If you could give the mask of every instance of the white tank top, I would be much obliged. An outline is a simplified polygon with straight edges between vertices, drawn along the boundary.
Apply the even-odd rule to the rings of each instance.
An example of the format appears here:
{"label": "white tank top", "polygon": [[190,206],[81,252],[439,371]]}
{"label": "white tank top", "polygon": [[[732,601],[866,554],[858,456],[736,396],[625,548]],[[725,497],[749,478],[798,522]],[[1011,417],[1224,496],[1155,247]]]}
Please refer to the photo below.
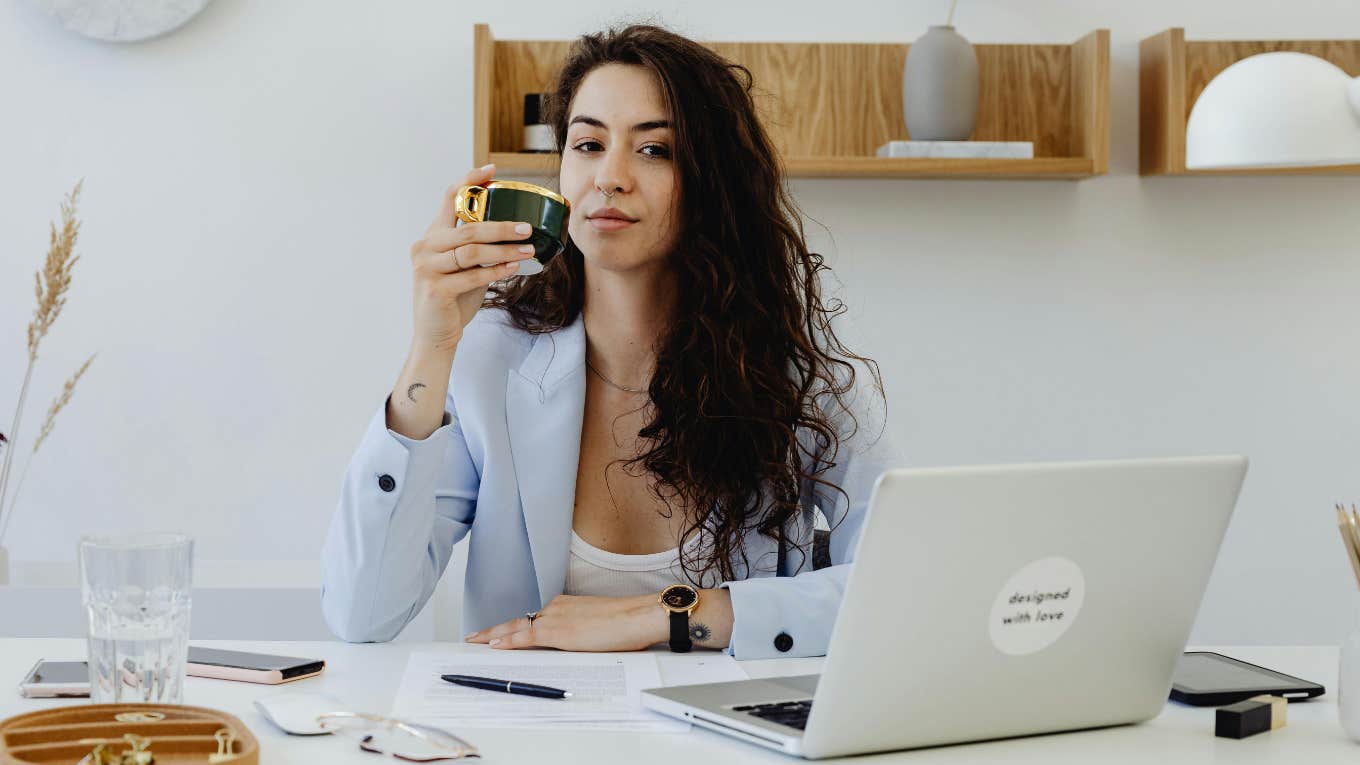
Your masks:
{"label": "white tank top", "polygon": [[[680,566],[680,547],[652,554],[631,555],[615,553],[597,548],[584,540],[572,529],[570,553],[564,590],[565,595],[578,595],[622,597],[659,593],[668,585],[689,582]],[[698,534],[691,537],[697,544]]]}

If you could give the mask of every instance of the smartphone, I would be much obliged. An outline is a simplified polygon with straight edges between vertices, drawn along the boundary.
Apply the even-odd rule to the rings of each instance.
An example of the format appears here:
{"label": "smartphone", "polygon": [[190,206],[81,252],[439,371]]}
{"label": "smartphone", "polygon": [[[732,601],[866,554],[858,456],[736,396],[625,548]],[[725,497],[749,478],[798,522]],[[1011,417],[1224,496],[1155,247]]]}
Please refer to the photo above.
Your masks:
{"label": "smartphone", "polygon": [[325,660],[290,657],[190,646],[188,650],[187,674],[193,676],[268,684],[279,684],[315,676],[324,669]]}
{"label": "smartphone", "polygon": [[21,696],[28,698],[63,698],[86,697],[90,696],[90,689],[87,663],[83,660],[71,659],[41,659],[31,668],[19,686]]}
{"label": "smartphone", "polygon": [[1310,698],[1323,694],[1326,690],[1322,685],[1212,652],[1185,652],[1179,660],[1173,676],[1170,699],[1195,706],[1217,706],[1234,703],[1255,696],[1265,694],[1280,696],[1290,700]]}

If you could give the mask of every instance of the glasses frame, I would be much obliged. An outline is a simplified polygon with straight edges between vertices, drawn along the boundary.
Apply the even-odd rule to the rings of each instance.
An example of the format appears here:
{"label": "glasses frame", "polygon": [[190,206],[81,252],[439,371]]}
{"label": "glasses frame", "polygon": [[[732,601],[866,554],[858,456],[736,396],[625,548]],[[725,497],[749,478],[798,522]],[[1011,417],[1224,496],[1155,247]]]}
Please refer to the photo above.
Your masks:
{"label": "glasses frame", "polygon": [[440,760],[474,758],[481,758],[480,754],[476,747],[454,734],[445,730],[405,722],[397,719],[366,713],[344,712],[331,712],[318,715],[316,721],[318,726],[334,734],[342,735],[340,726],[330,727],[327,722],[343,720],[360,720],[376,724],[387,730],[397,730],[421,740],[438,750],[444,750],[448,748],[426,730],[436,730],[441,735],[453,739],[460,748],[447,754],[431,757],[418,757],[385,750],[372,746],[369,742],[372,736],[357,737],[345,735],[349,738],[355,738],[362,749],[373,753],[392,756],[400,759],[417,762],[430,762]]}

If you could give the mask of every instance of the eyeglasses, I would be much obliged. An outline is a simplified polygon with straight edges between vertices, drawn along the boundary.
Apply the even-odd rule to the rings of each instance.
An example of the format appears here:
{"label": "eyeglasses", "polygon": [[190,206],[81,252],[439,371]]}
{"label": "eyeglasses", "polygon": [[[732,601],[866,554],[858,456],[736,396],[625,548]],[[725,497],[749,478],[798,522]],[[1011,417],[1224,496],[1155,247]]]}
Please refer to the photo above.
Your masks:
{"label": "eyeglasses", "polygon": [[355,740],[362,749],[410,761],[423,762],[451,759],[481,758],[475,747],[451,733],[435,727],[416,724],[370,714],[342,712],[320,714],[316,721],[320,727],[338,735]]}

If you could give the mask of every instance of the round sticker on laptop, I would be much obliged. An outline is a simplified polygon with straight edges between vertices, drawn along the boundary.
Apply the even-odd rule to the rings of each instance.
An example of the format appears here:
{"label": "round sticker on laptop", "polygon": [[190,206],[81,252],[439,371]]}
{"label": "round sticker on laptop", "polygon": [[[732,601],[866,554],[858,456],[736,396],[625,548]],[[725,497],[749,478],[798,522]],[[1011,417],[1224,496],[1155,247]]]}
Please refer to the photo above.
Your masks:
{"label": "round sticker on laptop", "polygon": [[991,609],[989,628],[991,640],[998,650],[1008,655],[1021,656],[1035,653],[1052,645],[1068,630],[1078,617],[1084,600],[1085,582],[1080,568],[1066,557],[1054,556],[1037,560],[1023,567],[1010,578],[996,598]]}

